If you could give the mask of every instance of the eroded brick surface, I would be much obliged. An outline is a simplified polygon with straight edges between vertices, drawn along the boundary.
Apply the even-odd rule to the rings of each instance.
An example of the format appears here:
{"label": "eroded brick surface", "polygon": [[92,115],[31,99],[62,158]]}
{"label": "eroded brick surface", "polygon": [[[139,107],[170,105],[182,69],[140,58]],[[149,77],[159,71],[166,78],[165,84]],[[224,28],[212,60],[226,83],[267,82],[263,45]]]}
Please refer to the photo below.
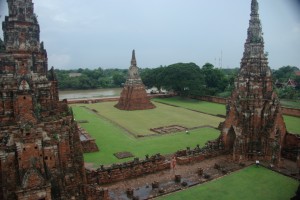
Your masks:
{"label": "eroded brick surface", "polygon": [[118,164],[114,164],[108,167],[102,166],[96,170],[92,170],[86,169],[87,179],[88,179],[88,183],[92,185],[97,184],[101,185],[111,183],[128,179],[133,178],[144,175],[161,171],[166,169],[170,169],[170,162],[163,156],[158,154],[150,157],[148,155],[145,160],[134,159],[134,161]]}
{"label": "eroded brick surface", "polygon": [[33,4],[31,0],[8,0],[9,15],[5,19],[3,24],[4,40],[0,45],[0,144],[0,199],[14,200],[65,199],[85,199],[84,189],[86,181],[83,158],[77,125],[74,121],[72,113],[69,109],[66,101],[59,102],[58,95],[57,82],[53,68],[48,72],[47,53],[39,37],[40,31],[36,16],[33,11]]}
{"label": "eroded brick surface", "polygon": [[139,74],[135,56],[135,51],[133,50],[132,54],[131,65],[129,69],[128,76],[126,82],[122,91],[118,102],[115,106],[119,109],[124,110],[142,110],[151,109],[155,108],[155,105],[151,103],[150,99],[147,95],[144,84],[143,84]]}
{"label": "eroded brick surface", "polygon": [[273,89],[272,82],[272,76],[270,68],[268,66],[268,60],[264,51],[264,42],[261,24],[258,12],[258,4],[257,0],[252,0],[251,9],[251,18],[249,22],[248,35],[246,42],[240,69],[238,76],[235,81],[235,88],[227,105],[227,116],[222,129],[222,135],[226,150],[233,150],[233,155],[235,160],[252,159],[261,159],[270,161],[276,164],[280,162],[281,154],[281,149],[284,143],[286,132],[285,124],[283,120],[281,108],[278,98]]}

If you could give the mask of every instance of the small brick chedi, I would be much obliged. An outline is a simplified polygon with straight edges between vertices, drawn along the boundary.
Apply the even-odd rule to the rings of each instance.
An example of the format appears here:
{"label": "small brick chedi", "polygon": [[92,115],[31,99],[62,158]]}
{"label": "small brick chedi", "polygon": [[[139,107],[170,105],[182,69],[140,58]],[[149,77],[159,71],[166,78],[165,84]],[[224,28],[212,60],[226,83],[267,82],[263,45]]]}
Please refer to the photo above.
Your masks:
{"label": "small brick chedi", "polygon": [[133,50],[132,54],[131,65],[129,69],[128,76],[126,82],[122,91],[118,102],[115,106],[119,109],[124,110],[142,110],[151,109],[155,108],[155,105],[151,103],[151,102],[146,92],[145,87],[140,77],[135,56],[135,51]]}
{"label": "small brick chedi", "polygon": [[286,135],[286,128],[283,120],[280,103],[276,94],[273,89],[271,71],[268,65],[268,60],[264,52],[264,43],[262,29],[258,11],[258,4],[257,0],[252,0],[251,7],[251,18],[249,22],[248,34],[244,48],[244,52],[239,73],[235,81],[235,87],[227,106],[227,116],[222,128],[222,136],[226,150],[232,150],[234,159],[238,160],[249,159],[257,159],[266,160],[277,164],[280,160],[281,149]]}
{"label": "small brick chedi", "polygon": [[86,181],[81,147],[76,123],[66,101],[59,102],[57,83],[53,68],[49,72],[47,65],[47,53],[39,39],[40,28],[34,10],[32,0],[7,0],[9,13],[2,25],[4,40],[0,40],[0,160],[0,199],[7,200],[21,200],[84,199],[83,187]]}

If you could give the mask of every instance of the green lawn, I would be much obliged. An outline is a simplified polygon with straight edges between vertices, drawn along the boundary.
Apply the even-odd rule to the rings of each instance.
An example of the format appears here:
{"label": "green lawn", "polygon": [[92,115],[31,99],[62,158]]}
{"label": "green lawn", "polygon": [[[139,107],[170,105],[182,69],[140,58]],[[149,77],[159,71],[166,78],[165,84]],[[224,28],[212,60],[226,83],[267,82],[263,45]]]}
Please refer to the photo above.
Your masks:
{"label": "green lawn", "polygon": [[101,151],[97,152],[84,154],[85,163],[86,162],[94,163],[96,167],[103,163],[104,165],[132,160],[133,158],[119,160],[112,154],[118,152],[127,151],[131,152],[135,156],[143,159],[146,154],[153,155],[157,153],[166,154],[173,153],[180,149],[184,149],[188,146],[194,148],[198,143],[202,147],[208,140],[212,140],[218,137],[220,133],[218,130],[211,128],[203,128],[190,131],[190,134],[186,134],[182,132],[159,136],[146,137],[137,139],[109,121],[86,109],[78,105],[76,106],[72,106],[74,114],[76,120],[88,120],[89,123],[84,123],[80,124],[92,137],[96,139],[96,142]]}
{"label": "green lawn", "polygon": [[298,117],[296,117],[284,115],[283,118],[284,116],[284,120],[288,131],[295,134],[300,134],[300,118]]}
{"label": "green lawn", "polygon": [[226,111],[225,106],[224,104],[213,103],[204,101],[200,101],[198,100],[185,98],[179,97],[173,97],[169,98],[156,98],[152,100],[154,101],[164,103],[181,107],[193,110],[199,111],[205,113],[216,115],[225,115]]}
{"label": "green lawn", "polygon": [[287,200],[294,196],[297,189],[299,183],[295,180],[282,175],[262,167],[258,168],[254,166],[250,166],[242,170],[229,175],[219,179],[182,191],[178,192],[159,198],[161,200],[200,200],[198,199],[207,200],[231,200],[235,199],[252,200]]}
{"label": "green lawn", "polygon": [[[215,115],[219,114],[221,115],[225,115],[226,111],[225,110],[225,105],[203,101],[196,100],[192,99],[184,99],[180,97],[174,97],[170,98],[157,98],[153,100],[159,102],[160,102],[172,105],[178,106],[189,109],[201,111],[206,113]],[[291,116],[284,115],[284,120],[286,124],[287,130],[292,133],[299,134],[300,134],[300,125],[299,127],[300,122],[300,118]]]}
{"label": "green lawn", "polygon": [[300,109],[300,100],[293,100],[281,99],[280,102],[282,106],[293,108],[297,108]]}
{"label": "green lawn", "polygon": [[157,134],[149,129],[152,128],[156,128],[165,126],[176,125],[180,125],[187,128],[200,127],[198,126],[209,125],[214,127],[218,127],[219,123],[223,121],[224,119],[210,115],[205,114],[191,111],[184,108],[178,107],[169,106],[164,104],[154,102],[157,108],[146,110],[128,111],[120,110],[114,107],[117,102],[102,102],[104,103],[90,104],[84,105],[91,109],[97,110],[98,114],[99,114],[112,121],[135,135],[146,135]]}
{"label": "green lawn", "polygon": [[[73,109],[76,120],[88,120],[90,123],[82,123],[81,126],[87,130],[95,140],[100,149],[100,152],[84,154],[85,162],[90,162],[96,165],[103,164],[105,165],[134,159],[132,158],[119,160],[112,154],[117,152],[130,151],[133,155],[142,159],[147,154],[151,155],[156,153],[167,154],[173,153],[180,149],[186,148],[187,146],[194,147],[198,144],[203,145],[207,140],[211,140],[217,138],[221,132],[212,128],[202,128],[191,131],[189,135],[182,133],[178,133],[160,136],[156,136],[144,137],[137,139],[124,130],[125,129],[136,135],[145,135],[154,134],[148,129],[162,126],[175,125],[181,125],[188,128],[196,127],[204,125],[210,125],[215,127],[225,119],[188,110],[189,109],[203,111],[213,114],[225,114],[225,105],[195,100],[175,98],[170,98],[166,99],[155,99],[155,101],[163,101],[164,103],[173,104],[182,107],[175,107],[155,102],[157,108],[155,109],[140,111],[121,111],[112,106],[117,102],[108,102],[95,104],[73,105]],[[300,118],[288,116],[284,116],[287,128],[289,132],[300,134]],[[97,114],[80,106],[85,106],[91,109],[97,110]]]}

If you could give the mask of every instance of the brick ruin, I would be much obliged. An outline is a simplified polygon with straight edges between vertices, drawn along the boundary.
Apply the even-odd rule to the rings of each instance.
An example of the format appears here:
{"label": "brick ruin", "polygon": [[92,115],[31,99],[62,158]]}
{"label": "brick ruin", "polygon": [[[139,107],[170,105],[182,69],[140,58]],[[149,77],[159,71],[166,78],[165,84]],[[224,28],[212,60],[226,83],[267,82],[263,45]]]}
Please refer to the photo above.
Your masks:
{"label": "brick ruin", "polygon": [[82,147],[83,153],[98,152],[99,150],[99,149],[95,141],[95,139],[94,139],[89,135],[87,131],[86,131],[78,125],[79,134]]}
{"label": "brick ruin", "polygon": [[151,109],[155,108],[155,105],[151,103],[151,102],[146,92],[145,87],[140,77],[135,56],[135,51],[133,50],[132,54],[131,65],[129,69],[128,76],[118,102],[115,106],[117,108],[123,110],[142,110]]}
{"label": "brick ruin", "polygon": [[32,0],[7,0],[9,13],[2,25],[4,36],[4,40],[0,42],[0,166],[0,199],[11,200],[18,200],[85,199],[84,188],[86,181],[83,158],[77,125],[74,121],[72,112],[68,107],[66,101],[59,102],[57,83],[53,68],[48,72],[47,53],[40,39],[40,28],[34,10]]}
{"label": "brick ruin", "polygon": [[244,46],[244,52],[239,73],[235,81],[235,88],[227,105],[227,116],[222,129],[222,136],[226,149],[232,151],[234,160],[253,159],[267,160],[275,164],[279,163],[281,156],[281,150],[284,143],[286,133],[286,129],[282,114],[281,107],[277,96],[273,89],[271,69],[268,66],[268,60],[264,51],[264,42],[261,24],[259,17],[257,0],[252,0],[251,7],[251,18],[249,22],[248,34],[246,42]]}
{"label": "brick ruin", "polygon": [[157,153],[156,155],[149,157],[148,154],[144,160],[140,160],[136,158],[132,161],[119,164],[114,164],[108,167],[102,166],[96,170],[86,169],[86,173],[88,184],[94,185],[95,184],[102,185],[128,179],[133,178],[144,175],[161,171],[166,169],[170,169],[170,162],[163,156]]}

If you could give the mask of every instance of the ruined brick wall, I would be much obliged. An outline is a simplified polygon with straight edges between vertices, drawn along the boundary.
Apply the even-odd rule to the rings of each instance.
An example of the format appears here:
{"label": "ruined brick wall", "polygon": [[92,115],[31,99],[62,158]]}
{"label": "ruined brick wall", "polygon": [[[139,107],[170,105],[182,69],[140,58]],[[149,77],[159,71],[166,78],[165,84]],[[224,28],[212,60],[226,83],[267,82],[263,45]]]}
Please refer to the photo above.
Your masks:
{"label": "ruined brick wall", "polygon": [[282,151],[282,156],[287,159],[289,159],[295,161],[296,161],[299,154],[298,152],[300,147],[300,136],[298,135],[287,133],[286,136],[284,145]]}
{"label": "ruined brick wall", "polygon": [[94,152],[98,152],[99,150],[99,149],[95,141],[95,139],[91,138],[91,136],[82,128],[78,125],[79,132],[80,136],[81,145],[84,153]]}
{"label": "ruined brick wall", "polygon": [[119,99],[119,97],[114,97],[110,98],[100,98],[84,99],[69,99],[67,100],[68,104],[83,104],[81,103],[88,104],[94,103],[109,102],[118,101]]}
{"label": "ruined brick wall", "polygon": [[201,96],[197,97],[192,97],[192,98],[204,101],[212,102],[214,103],[225,104],[227,103],[227,99],[225,98],[218,97],[212,96]]}
{"label": "ruined brick wall", "polygon": [[217,140],[213,141],[208,141],[205,145],[204,147],[200,148],[199,144],[198,146],[191,150],[189,146],[188,148],[184,150],[180,150],[175,153],[177,164],[181,165],[194,163],[202,161],[209,158],[215,157],[221,155],[227,154],[229,152],[224,149],[224,145],[220,137]]}
{"label": "ruined brick wall", "polygon": [[86,185],[85,187],[85,191],[87,198],[86,200],[110,200],[109,195],[109,193],[107,189],[105,188],[103,188],[96,184],[89,184],[91,185]]}
{"label": "ruined brick wall", "polygon": [[282,112],[283,114],[297,117],[300,117],[300,109],[292,108],[282,107]]}
{"label": "ruined brick wall", "polygon": [[100,168],[96,170],[86,170],[87,180],[88,184],[97,184],[101,185],[105,184],[124,180],[156,172],[170,168],[170,162],[166,160],[163,156],[159,155],[156,155],[141,161],[137,159],[131,162],[128,162],[120,164],[115,164],[109,167],[105,167],[103,166]]}

